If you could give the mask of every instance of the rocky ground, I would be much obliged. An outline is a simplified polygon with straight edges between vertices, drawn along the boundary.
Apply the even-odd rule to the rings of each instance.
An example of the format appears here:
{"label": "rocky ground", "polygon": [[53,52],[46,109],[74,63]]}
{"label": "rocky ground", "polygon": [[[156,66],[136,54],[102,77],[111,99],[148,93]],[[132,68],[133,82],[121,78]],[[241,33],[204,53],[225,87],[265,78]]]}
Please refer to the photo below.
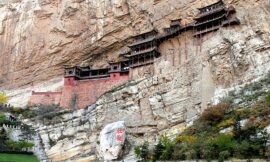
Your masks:
{"label": "rocky ground", "polygon": [[[134,153],[132,150],[134,146],[144,141],[148,141],[154,145],[157,141],[159,136],[165,134],[173,138],[181,132],[195,120],[202,111],[201,103],[197,103],[201,98],[196,99],[197,93],[188,93],[188,90],[183,88],[190,81],[181,79],[172,75],[178,73],[174,72],[173,74],[160,75],[133,81],[116,88],[102,96],[95,104],[84,110],[76,111],[72,113],[56,114],[51,120],[35,121],[25,121],[34,126],[40,136],[39,140],[42,144],[47,158],[59,161],[70,159],[75,161],[82,158],[86,159],[101,158],[99,159],[107,158],[106,153],[100,154],[100,146],[101,142],[100,135],[104,127],[109,124],[120,121],[124,121],[126,133],[125,151],[122,152],[125,160],[134,161]],[[223,92],[228,92],[232,90],[228,88]],[[115,141],[110,136],[110,142]],[[179,71],[179,75],[183,72]],[[114,128],[112,132],[116,131]]]}

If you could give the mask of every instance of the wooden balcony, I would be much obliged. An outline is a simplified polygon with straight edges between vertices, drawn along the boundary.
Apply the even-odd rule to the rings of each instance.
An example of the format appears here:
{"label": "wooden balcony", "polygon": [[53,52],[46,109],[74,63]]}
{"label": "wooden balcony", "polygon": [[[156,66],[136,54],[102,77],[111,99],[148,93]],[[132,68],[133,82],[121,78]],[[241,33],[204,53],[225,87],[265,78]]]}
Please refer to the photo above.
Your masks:
{"label": "wooden balcony", "polygon": [[137,41],[129,46],[131,48],[133,48],[140,45],[153,42],[154,40],[155,42],[156,36],[152,36],[152,37],[138,41]]}
{"label": "wooden balcony", "polygon": [[199,31],[195,33],[194,32],[194,37],[200,37],[200,36],[210,32],[213,31],[215,31],[224,26],[232,25],[236,25],[240,24],[240,20],[238,18],[234,17],[235,18],[231,18],[222,22],[222,24],[214,26],[210,28],[208,28],[204,30]]}
{"label": "wooden balcony", "polygon": [[227,14],[222,14],[222,15],[213,19],[207,20],[209,21],[199,22],[194,24],[194,27],[198,27],[204,25],[214,22],[218,20],[221,20],[222,18],[226,18]]}
{"label": "wooden balcony", "polygon": [[227,20],[223,21],[222,26],[235,25],[239,25],[240,24],[240,20],[238,18],[234,17],[232,18],[231,18]]}
{"label": "wooden balcony", "polygon": [[133,51],[132,50],[130,57],[141,55],[153,52],[155,53],[159,53],[157,46],[154,46],[154,47],[142,50],[138,51],[139,52]]}
{"label": "wooden balcony", "polygon": [[180,26],[178,26],[176,27],[164,28],[164,31],[167,33],[173,33],[178,31],[183,28]]}
{"label": "wooden balcony", "polygon": [[148,64],[153,64],[154,62],[154,60],[148,60],[150,61],[141,62],[135,63],[137,64],[133,64],[129,67],[133,68],[143,66],[150,65]]}
{"label": "wooden balcony", "polygon": [[201,37],[200,36],[210,32],[213,31],[215,31],[219,29],[222,25],[217,25],[219,26],[214,26],[210,28],[208,28],[204,30],[199,31],[194,33],[194,37],[199,37],[197,36]]}
{"label": "wooden balcony", "polygon": [[93,79],[106,78],[110,77],[110,75],[109,74],[106,74],[102,75],[98,75],[92,76],[88,76],[80,77],[82,76],[78,77],[81,81],[82,80]]}
{"label": "wooden balcony", "polygon": [[160,35],[156,38],[158,42],[162,42],[163,41],[174,37],[178,35],[183,32],[187,31],[193,28],[194,26],[194,22],[190,23],[189,23],[181,27],[170,29],[171,28],[167,28],[163,29],[165,30],[165,33]]}
{"label": "wooden balcony", "polygon": [[195,20],[197,20],[205,17],[208,16],[215,14],[222,11],[225,11],[227,9],[223,6],[220,6],[220,7],[210,10],[210,11],[198,14],[194,19]]}

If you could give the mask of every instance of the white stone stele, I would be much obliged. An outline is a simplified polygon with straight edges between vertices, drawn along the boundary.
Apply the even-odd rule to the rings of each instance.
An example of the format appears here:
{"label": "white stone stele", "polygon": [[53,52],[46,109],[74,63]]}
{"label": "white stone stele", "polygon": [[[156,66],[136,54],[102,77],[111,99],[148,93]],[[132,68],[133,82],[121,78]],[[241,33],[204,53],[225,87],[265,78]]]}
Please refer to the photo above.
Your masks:
{"label": "white stone stele", "polygon": [[[123,147],[125,142],[126,136],[126,131],[124,121],[119,121],[117,122],[116,122],[106,125],[101,132],[99,137],[99,141],[100,141],[98,150],[99,154],[99,157],[103,159],[104,160],[114,160],[118,159],[121,155],[123,151]],[[118,129],[119,130],[123,130],[123,132],[119,133]],[[119,138],[121,139],[123,140],[119,140]],[[117,137],[118,135],[118,139]]]}

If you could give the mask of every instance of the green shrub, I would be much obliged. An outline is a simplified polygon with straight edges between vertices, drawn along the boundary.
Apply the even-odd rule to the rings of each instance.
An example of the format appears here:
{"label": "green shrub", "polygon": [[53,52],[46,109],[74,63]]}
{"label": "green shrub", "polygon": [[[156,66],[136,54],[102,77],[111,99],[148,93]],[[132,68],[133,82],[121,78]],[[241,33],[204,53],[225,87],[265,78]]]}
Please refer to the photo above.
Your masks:
{"label": "green shrub", "polygon": [[252,83],[250,86],[250,90],[253,91],[259,90],[262,89],[263,85],[259,82],[254,82],[256,83]]}
{"label": "green shrub", "polygon": [[57,105],[51,104],[53,105],[40,105],[38,109],[37,114],[38,115],[40,119],[51,119],[59,115],[60,110],[61,110],[59,106]]}
{"label": "green shrub", "polygon": [[[240,97],[241,94],[230,92],[234,94],[223,100],[224,102],[217,105],[210,106],[204,111],[199,119],[194,122],[192,126],[188,128],[182,133],[172,140],[165,136],[161,136],[159,142],[154,149],[152,159],[153,161],[180,160],[191,160],[200,159],[224,161],[230,158],[243,158],[247,159],[254,158],[270,158],[270,147],[266,146],[270,136],[262,130],[270,124],[270,91],[266,93],[257,91],[262,89],[264,85],[263,82],[248,85],[242,90],[243,94],[243,102],[248,101],[255,101],[265,95],[265,99],[255,102],[247,102],[243,105],[250,104],[247,107],[241,108],[231,104],[232,98],[231,97]],[[146,161],[149,154],[148,146],[141,145],[135,148],[135,152],[138,157]],[[233,127],[233,131],[228,134],[220,134],[220,129],[229,127]],[[241,126],[240,121],[248,118],[248,122],[243,126]],[[248,91],[252,95],[244,95]],[[145,153],[141,152],[146,149]]]}
{"label": "green shrub", "polygon": [[241,118],[239,119],[244,119],[248,118],[251,114],[254,114],[252,113],[250,108],[237,108],[233,111],[235,112],[231,115],[234,115],[232,117],[238,116]]}
{"label": "green shrub", "polygon": [[236,141],[233,139],[232,135],[226,134],[220,134],[215,137],[209,137],[208,139],[202,138],[203,141],[200,142],[200,151],[201,149],[199,156],[200,154],[199,158],[203,159],[212,160],[220,159],[225,158],[225,159],[229,158],[232,154],[234,150],[235,145],[237,145]]}
{"label": "green shrub", "polygon": [[142,145],[138,146],[135,147],[134,152],[137,158],[143,159],[141,160],[143,161],[147,161],[149,153],[149,144],[148,142],[144,142]]}
{"label": "green shrub", "polygon": [[5,140],[5,144],[11,149],[14,150],[18,148],[18,144],[17,146],[15,142],[11,140],[7,140],[6,142]]}
{"label": "green shrub", "polygon": [[156,160],[160,160],[160,156],[161,156],[165,148],[163,144],[162,144],[160,140],[156,146],[155,146],[152,158],[153,162],[158,161]]}
{"label": "green shrub", "polygon": [[266,95],[265,98],[265,105],[268,107],[270,107],[270,90],[269,90]]}
{"label": "green shrub", "polygon": [[36,117],[38,113],[37,114],[37,110],[32,109],[28,108],[26,110],[22,112],[22,116],[25,118],[29,118],[28,119]]}
{"label": "green shrub", "polygon": [[235,96],[234,92],[230,91],[232,92],[229,92],[229,94],[227,96],[220,98],[220,102],[223,103],[229,104],[233,104],[234,96]]}
{"label": "green shrub", "polygon": [[0,111],[0,124],[4,123],[6,120],[6,116],[2,113]]}
{"label": "green shrub", "polygon": [[259,153],[254,149],[255,147],[255,145],[254,145],[248,141],[246,140],[244,140],[242,141],[235,146],[234,151],[234,157],[241,158],[239,159],[244,158],[252,158],[250,157],[255,156]]}
{"label": "green shrub", "polygon": [[186,159],[189,160],[197,159],[197,154],[196,150],[192,149],[189,149],[189,150],[185,152]]}
{"label": "green shrub", "polygon": [[195,136],[189,135],[180,135],[176,137],[176,141],[179,142],[185,142],[190,144],[195,142],[196,138]]}
{"label": "green shrub", "polygon": [[230,107],[230,105],[226,103],[219,103],[219,104],[211,106],[204,111],[201,117],[201,119],[205,122],[206,122],[211,125],[214,125],[221,121],[223,120],[221,119],[223,119],[226,112]]}
{"label": "green shrub", "polygon": [[186,160],[186,155],[185,153],[190,149],[189,145],[188,145],[184,143],[176,143],[174,150],[174,152],[172,154],[172,159],[175,160]]}
{"label": "green shrub", "polygon": [[139,146],[135,146],[134,151],[135,155],[137,158],[141,158],[141,147]]}
{"label": "green shrub", "polygon": [[270,158],[270,146],[268,146],[266,150],[265,155],[269,160]]}
{"label": "green shrub", "polygon": [[26,149],[31,148],[35,145],[31,142],[25,141],[20,141],[17,143],[19,146],[19,148],[28,148]]}
{"label": "green shrub", "polygon": [[8,98],[6,94],[4,92],[0,92],[0,104],[6,104],[8,102]]}
{"label": "green shrub", "polygon": [[22,150],[23,149],[28,149],[33,147],[34,145],[33,143],[26,141],[22,140],[24,141],[16,141],[9,140],[5,141],[5,143],[9,148],[13,150],[18,149]]}
{"label": "green shrub", "polygon": [[221,121],[217,126],[219,128],[226,128],[231,126],[235,123],[235,119],[231,118],[229,118],[229,119]]}
{"label": "green shrub", "polygon": [[219,153],[219,157],[218,160],[223,162],[223,161],[228,159],[230,157],[231,153],[228,151],[223,151]]}
{"label": "green shrub", "polygon": [[175,143],[166,136],[161,136],[160,140],[162,144],[164,147],[164,148],[160,157],[161,160],[168,160],[172,159],[172,155],[174,150]]}
{"label": "green shrub", "polygon": [[228,134],[219,134],[218,136],[209,141],[209,145],[215,148],[217,152],[227,151],[232,152],[233,150],[234,145],[236,144],[234,140],[233,141],[233,136]]}

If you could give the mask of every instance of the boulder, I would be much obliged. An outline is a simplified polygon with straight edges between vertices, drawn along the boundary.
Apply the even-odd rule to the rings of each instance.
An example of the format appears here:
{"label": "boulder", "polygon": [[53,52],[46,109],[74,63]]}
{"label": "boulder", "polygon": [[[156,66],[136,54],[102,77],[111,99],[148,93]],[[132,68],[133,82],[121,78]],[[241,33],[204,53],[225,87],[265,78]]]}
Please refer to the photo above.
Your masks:
{"label": "boulder", "polygon": [[125,143],[126,137],[126,130],[125,126],[124,121],[120,121],[106,125],[103,129],[100,134],[99,141],[99,143],[100,141],[98,150],[99,154],[99,157],[105,160],[115,160],[120,158],[123,152],[123,148]]}

